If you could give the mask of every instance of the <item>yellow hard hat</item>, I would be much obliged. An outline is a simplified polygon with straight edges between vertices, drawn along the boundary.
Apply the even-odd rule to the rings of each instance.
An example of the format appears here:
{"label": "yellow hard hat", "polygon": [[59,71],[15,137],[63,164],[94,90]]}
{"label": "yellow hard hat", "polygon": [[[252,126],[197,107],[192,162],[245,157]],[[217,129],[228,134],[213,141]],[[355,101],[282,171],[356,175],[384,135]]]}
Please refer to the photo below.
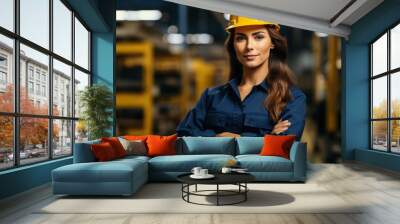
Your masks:
{"label": "yellow hard hat", "polygon": [[233,28],[245,26],[254,25],[272,25],[278,32],[280,29],[280,28],[279,24],[271,22],[259,20],[242,16],[230,15],[228,26],[224,29],[228,32]]}

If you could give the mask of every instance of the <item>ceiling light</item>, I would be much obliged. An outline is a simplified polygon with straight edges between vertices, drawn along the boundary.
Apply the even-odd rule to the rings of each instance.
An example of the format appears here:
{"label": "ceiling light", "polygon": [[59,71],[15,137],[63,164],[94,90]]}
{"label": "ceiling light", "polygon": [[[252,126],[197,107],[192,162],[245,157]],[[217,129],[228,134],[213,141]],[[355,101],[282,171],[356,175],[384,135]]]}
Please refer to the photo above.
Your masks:
{"label": "ceiling light", "polygon": [[117,21],[151,21],[160,20],[162,16],[162,15],[161,11],[157,10],[143,10],[131,11],[121,10],[117,10],[116,13],[116,17]]}
{"label": "ceiling light", "polygon": [[327,37],[328,35],[329,34],[319,32],[315,32],[315,33],[317,36],[322,38],[323,37]]}

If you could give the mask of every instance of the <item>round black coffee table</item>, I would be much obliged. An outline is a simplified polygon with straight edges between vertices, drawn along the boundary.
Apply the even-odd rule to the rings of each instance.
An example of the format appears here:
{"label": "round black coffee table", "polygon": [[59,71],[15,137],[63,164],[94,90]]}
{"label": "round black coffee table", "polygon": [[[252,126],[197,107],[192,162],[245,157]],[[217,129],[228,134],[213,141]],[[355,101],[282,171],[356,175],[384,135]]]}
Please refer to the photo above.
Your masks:
{"label": "round black coffee table", "polygon": [[[216,203],[217,206],[238,204],[247,200],[247,193],[249,190],[246,184],[255,180],[255,178],[253,175],[246,173],[230,173],[226,174],[218,173],[213,174],[215,177],[211,179],[194,179],[190,177],[191,173],[186,174],[178,175],[177,180],[183,184],[181,189],[182,193],[182,199],[187,202],[190,203],[202,205],[215,205],[215,204],[207,204],[197,203],[190,200],[190,196],[193,196],[216,197]],[[221,203],[220,201],[221,197],[228,197],[230,196],[241,196],[240,200],[229,203]],[[198,190],[196,185],[216,185],[216,190]],[[238,190],[226,190],[220,189],[220,185],[234,185],[238,186]],[[190,186],[195,185],[195,191],[190,191]],[[209,192],[214,192],[217,194],[204,194]]]}

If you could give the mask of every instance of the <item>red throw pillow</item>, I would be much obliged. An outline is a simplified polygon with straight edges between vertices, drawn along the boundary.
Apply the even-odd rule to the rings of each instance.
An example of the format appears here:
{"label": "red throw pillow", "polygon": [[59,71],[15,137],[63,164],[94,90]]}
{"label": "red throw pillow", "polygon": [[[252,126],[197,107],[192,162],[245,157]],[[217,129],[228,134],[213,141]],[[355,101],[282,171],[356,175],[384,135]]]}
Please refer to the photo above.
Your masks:
{"label": "red throw pillow", "polygon": [[296,137],[295,135],[286,135],[281,136],[273,135],[265,135],[264,138],[264,144],[262,149],[260,153],[260,155],[265,156],[278,156],[283,157],[287,159],[290,159],[290,149]]}
{"label": "red throw pillow", "polygon": [[155,157],[153,156],[170,155],[174,155],[176,154],[176,150],[175,145],[177,139],[177,135],[175,134],[173,135],[167,136],[151,135],[147,136],[146,143],[147,143],[148,151],[148,156]]}
{"label": "red throw pillow", "polygon": [[112,160],[117,158],[115,152],[110,143],[106,142],[104,142],[97,144],[93,144],[91,145],[91,149],[97,161],[107,161]]}
{"label": "red throw pillow", "polygon": [[118,158],[125,157],[126,155],[126,150],[125,150],[120,142],[117,137],[103,137],[101,140],[101,142],[106,142],[110,143],[110,144],[114,150],[116,155]]}

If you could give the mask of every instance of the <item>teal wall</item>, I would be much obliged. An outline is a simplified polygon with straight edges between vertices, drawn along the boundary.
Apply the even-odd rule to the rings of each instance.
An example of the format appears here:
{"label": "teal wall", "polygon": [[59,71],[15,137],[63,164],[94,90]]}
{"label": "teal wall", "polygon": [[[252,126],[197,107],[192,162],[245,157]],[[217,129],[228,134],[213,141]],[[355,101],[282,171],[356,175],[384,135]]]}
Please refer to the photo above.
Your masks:
{"label": "teal wall", "polygon": [[[89,27],[92,32],[92,53],[91,51],[92,61],[91,68],[93,73],[92,80],[93,83],[105,83],[115,93],[114,77],[115,61],[115,20],[116,0],[89,0],[85,1],[79,0],[66,0],[79,15]],[[51,181],[51,171],[56,168],[62,166],[72,163],[72,157],[49,161],[38,164],[30,165],[10,170],[0,172],[0,199],[16,194],[47,183]],[[110,128],[110,132],[115,134],[115,119],[109,118],[114,120],[114,125]]]}
{"label": "teal wall", "polygon": [[399,170],[400,164],[399,156],[375,151],[369,150],[369,136],[370,132],[369,115],[369,65],[369,43],[372,41],[394,24],[400,22],[400,0],[386,0],[372,11],[361,19],[351,27],[351,34],[347,41],[342,38],[342,47],[343,45],[342,58],[343,63],[342,72],[342,132],[343,136],[342,145],[342,155],[345,160],[355,160],[393,170]]}
{"label": "teal wall", "polygon": [[113,94],[114,103],[112,120],[114,124],[109,128],[110,135],[116,136],[116,118],[115,105],[116,101],[115,97],[116,93],[115,76],[114,77],[115,71],[116,53],[115,46],[116,20],[115,16],[116,6],[116,1],[103,0],[99,1],[98,8],[102,15],[106,23],[109,28],[109,32],[93,32],[91,40],[92,42],[92,67],[93,77],[92,79],[93,83],[100,83],[104,84],[109,87]]}
{"label": "teal wall", "polygon": [[41,185],[48,183],[51,179],[51,171],[56,168],[62,166],[67,165],[72,163],[72,157],[57,160],[47,161],[43,163],[26,166],[10,170],[0,172],[0,199],[22,192]]}

